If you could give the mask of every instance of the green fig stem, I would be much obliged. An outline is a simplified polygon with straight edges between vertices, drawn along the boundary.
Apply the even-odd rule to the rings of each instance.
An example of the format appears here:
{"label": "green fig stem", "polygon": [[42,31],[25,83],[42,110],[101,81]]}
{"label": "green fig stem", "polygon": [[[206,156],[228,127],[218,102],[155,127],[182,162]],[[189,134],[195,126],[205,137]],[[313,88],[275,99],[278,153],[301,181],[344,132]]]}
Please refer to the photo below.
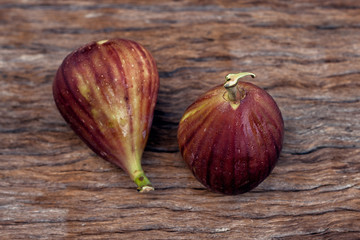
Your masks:
{"label": "green fig stem", "polygon": [[147,192],[154,190],[151,183],[147,177],[146,177],[144,172],[142,171],[138,171],[135,176],[134,181],[138,187],[137,190],[142,193]]}
{"label": "green fig stem", "polygon": [[238,83],[240,78],[242,78],[246,76],[251,76],[253,79],[255,76],[255,74],[248,72],[240,72],[242,73],[233,74],[229,74],[225,76],[226,81],[224,85],[224,86],[228,93],[227,97],[229,101],[234,102],[238,100],[240,98],[238,97],[239,95],[241,100],[244,96],[245,95],[244,90],[240,89],[239,89],[236,87]]}

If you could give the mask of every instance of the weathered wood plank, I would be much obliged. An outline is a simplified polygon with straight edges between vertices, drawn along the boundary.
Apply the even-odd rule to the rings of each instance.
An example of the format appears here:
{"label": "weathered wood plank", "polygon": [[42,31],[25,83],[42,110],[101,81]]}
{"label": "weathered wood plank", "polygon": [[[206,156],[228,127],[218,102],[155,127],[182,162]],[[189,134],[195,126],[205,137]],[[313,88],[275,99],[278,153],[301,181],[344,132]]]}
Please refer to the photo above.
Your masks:
{"label": "weathered wood plank", "polygon": [[[360,3],[354,0],[338,1],[208,1],[111,1],[13,1],[3,0],[0,5],[0,76],[0,239],[213,239],[358,239],[360,235],[360,41]],[[152,52],[158,64],[161,84],[152,131],[143,159],[144,169],[157,190],[148,194],[137,194],[134,185],[121,170],[97,157],[75,136],[58,113],[52,98],[51,85],[57,67],[68,53],[86,42],[115,37],[129,38],[140,42]],[[225,74],[235,71],[251,71],[257,75],[253,82],[266,90],[274,97],[282,111],[285,123],[285,138],[283,150],[277,166],[268,179],[251,192],[237,196],[224,196],[207,191],[196,181],[181,159],[176,142],[177,124],[187,106],[209,88],[222,83]]]}

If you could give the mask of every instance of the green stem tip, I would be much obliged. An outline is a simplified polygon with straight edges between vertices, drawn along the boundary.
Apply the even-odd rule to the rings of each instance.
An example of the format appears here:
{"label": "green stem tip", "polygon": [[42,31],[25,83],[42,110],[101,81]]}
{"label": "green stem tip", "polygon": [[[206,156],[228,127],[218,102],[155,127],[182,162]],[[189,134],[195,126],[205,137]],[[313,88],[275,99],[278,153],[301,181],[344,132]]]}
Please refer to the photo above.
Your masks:
{"label": "green stem tip", "polygon": [[147,177],[146,177],[144,172],[142,171],[139,171],[134,179],[135,184],[138,186],[137,190],[142,193],[147,192],[154,190],[151,183]]}
{"label": "green stem tip", "polygon": [[[228,99],[231,101],[235,101],[238,99],[237,96],[237,89],[236,87],[240,79],[246,76],[251,76],[253,79],[255,76],[255,74],[248,72],[239,72],[241,73],[233,74],[229,74],[225,76],[226,81],[224,85],[225,88],[228,92]],[[239,94],[242,95],[244,94]]]}

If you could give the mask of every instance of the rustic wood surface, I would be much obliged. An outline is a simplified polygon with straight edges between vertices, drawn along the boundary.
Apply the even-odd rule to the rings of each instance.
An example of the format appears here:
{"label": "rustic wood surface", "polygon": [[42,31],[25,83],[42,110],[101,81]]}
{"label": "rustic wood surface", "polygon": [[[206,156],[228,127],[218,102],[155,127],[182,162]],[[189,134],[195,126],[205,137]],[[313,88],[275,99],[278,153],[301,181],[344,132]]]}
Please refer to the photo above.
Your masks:
{"label": "rustic wood surface", "polygon": [[[187,0],[171,1],[70,1],[0,0],[0,239],[360,239],[360,2],[356,0],[320,1],[309,0],[301,1],[218,1],[214,0],[194,1]],[[151,51],[158,64],[161,85],[151,134],[143,159],[144,169],[157,190],[144,195],[137,193],[134,185],[123,171],[99,158],[71,131],[56,109],[52,96],[51,86],[55,72],[65,56],[76,48],[88,42],[117,37],[138,41]],[[177,124],[185,109],[200,94],[223,81],[226,73],[250,70],[258,76],[252,82],[268,91],[277,102],[283,114],[285,125],[285,142],[278,164],[269,178],[251,192],[236,196],[225,196],[207,191],[195,179],[182,160],[178,150],[176,136]]]}

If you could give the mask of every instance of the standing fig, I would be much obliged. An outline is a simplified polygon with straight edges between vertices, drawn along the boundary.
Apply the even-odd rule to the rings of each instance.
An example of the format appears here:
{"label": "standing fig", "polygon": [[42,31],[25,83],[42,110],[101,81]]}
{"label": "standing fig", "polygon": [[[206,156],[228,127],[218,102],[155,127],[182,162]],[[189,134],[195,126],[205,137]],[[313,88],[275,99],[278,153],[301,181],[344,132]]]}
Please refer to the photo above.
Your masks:
{"label": "standing fig", "polygon": [[225,84],[217,86],[204,94],[188,107],[180,122],[178,130],[178,141],[181,153],[183,158],[197,179],[210,190],[226,194],[238,194],[248,192],[259,184],[270,174],[276,163],[282,148],[284,125],[281,113],[273,98],[264,90],[250,83],[238,81],[241,77],[248,76],[256,77],[251,73],[227,74]]}
{"label": "standing fig", "polygon": [[60,113],[75,132],[92,150],[106,160],[122,168],[136,184],[140,192],[145,192],[154,189],[142,169],[141,160],[151,126],[159,85],[159,79],[156,64],[150,53],[141,45],[133,41],[122,39],[114,39],[89,43],[68,55],[64,60],[58,70],[53,85],[53,96]]}

